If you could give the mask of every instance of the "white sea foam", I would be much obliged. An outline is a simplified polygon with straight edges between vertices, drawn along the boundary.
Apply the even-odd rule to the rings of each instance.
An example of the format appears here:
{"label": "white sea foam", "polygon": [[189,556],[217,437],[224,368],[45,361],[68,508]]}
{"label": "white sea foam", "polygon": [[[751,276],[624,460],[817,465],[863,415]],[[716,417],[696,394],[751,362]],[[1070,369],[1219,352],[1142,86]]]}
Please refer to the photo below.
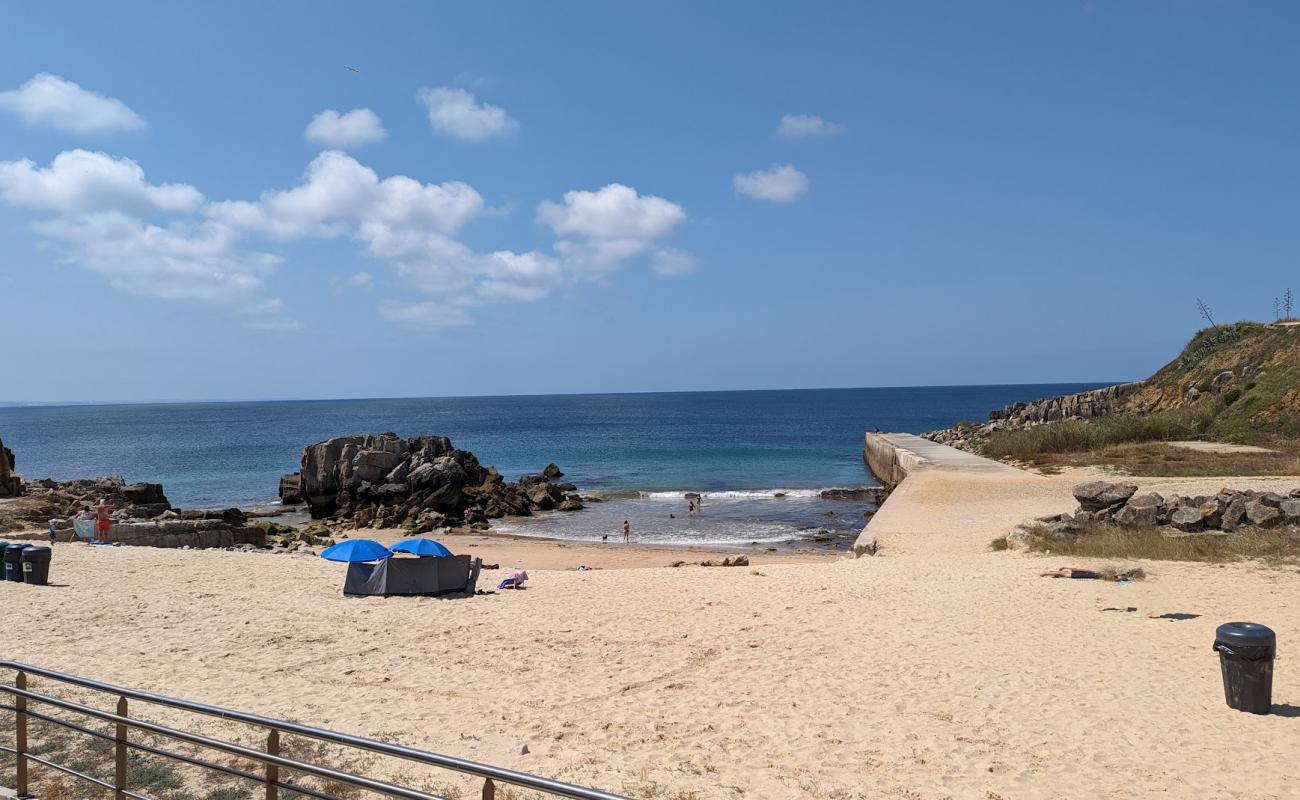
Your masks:
{"label": "white sea foam", "polygon": [[[705,499],[780,499],[780,497],[799,498],[818,498],[822,492],[834,487],[798,489],[780,488],[760,489],[703,491],[698,493]],[[638,497],[642,499],[659,500],[683,501],[690,490],[672,490],[668,491],[638,492]]]}

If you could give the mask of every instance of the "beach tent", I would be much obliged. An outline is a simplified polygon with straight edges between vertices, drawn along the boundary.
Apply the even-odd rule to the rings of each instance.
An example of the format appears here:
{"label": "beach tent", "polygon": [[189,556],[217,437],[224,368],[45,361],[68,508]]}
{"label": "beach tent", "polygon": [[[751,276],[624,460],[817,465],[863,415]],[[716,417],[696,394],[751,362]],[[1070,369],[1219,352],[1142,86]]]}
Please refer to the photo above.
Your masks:
{"label": "beach tent", "polygon": [[374,563],[349,563],[343,593],[348,596],[438,595],[456,593],[473,594],[481,565],[481,559],[472,559],[467,555],[431,558],[403,559],[388,558]]}

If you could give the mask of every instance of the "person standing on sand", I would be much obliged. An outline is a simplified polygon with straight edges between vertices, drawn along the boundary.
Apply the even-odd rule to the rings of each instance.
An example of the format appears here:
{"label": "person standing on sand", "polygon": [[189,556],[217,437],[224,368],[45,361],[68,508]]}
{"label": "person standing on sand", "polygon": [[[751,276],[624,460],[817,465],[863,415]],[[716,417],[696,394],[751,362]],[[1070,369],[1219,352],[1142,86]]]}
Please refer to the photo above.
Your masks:
{"label": "person standing on sand", "polygon": [[111,525],[110,513],[112,508],[107,499],[100,498],[96,507],[96,532],[94,538],[95,541],[103,540],[108,542]]}
{"label": "person standing on sand", "polygon": [[623,537],[625,544],[629,543],[630,533],[630,522],[625,519],[623,523]]}

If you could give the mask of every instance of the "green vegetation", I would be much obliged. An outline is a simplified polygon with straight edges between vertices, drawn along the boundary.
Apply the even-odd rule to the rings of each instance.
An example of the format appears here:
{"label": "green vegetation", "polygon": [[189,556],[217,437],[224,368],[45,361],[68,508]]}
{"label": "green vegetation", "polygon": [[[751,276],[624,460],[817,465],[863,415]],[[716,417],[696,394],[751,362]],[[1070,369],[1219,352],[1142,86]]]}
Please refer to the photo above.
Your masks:
{"label": "green vegetation", "polygon": [[1007,550],[1009,546],[1008,541],[1006,536],[994,538],[990,543],[990,549],[994,551],[1003,551]]}
{"label": "green vegetation", "polygon": [[1098,450],[1112,445],[1140,442],[1185,440],[1200,438],[1208,432],[1214,421],[1214,407],[1210,404],[1145,415],[1127,414],[1104,417],[1090,421],[1064,421],[1021,429],[995,431],[985,441],[981,449],[984,455],[993,458],[1029,459],[1044,454],[1074,453]]}

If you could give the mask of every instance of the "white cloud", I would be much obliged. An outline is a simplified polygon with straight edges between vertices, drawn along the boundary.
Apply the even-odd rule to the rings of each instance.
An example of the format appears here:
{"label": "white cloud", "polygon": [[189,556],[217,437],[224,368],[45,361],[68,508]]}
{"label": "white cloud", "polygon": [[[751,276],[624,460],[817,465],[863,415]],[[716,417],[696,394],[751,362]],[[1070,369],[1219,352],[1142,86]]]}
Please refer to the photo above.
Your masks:
{"label": "white cloud", "polygon": [[678,204],[653,195],[641,195],[633,188],[620,184],[609,184],[596,191],[570,191],[565,194],[562,203],[546,201],[538,206],[538,219],[553,230],[562,239],[556,246],[557,251],[575,263],[599,270],[616,265],[624,260],[648,251],[656,240],[668,235],[687,215]]}
{"label": "white cloud", "polygon": [[484,200],[470,185],[459,182],[424,184],[405,176],[394,176],[380,181],[375,172],[343,152],[325,151],[315,158],[308,167],[302,183],[292,189],[264,192],[259,201],[231,201],[212,204],[207,211],[211,217],[231,226],[285,240],[308,236],[329,237],[344,235],[352,231],[357,223],[412,227],[452,233],[481,211]]}
{"label": "white cloud", "polygon": [[825,120],[819,116],[813,115],[788,115],[782,115],[776,130],[776,136],[787,139],[794,139],[831,136],[841,133],[845,130],[845,126]]}
{"label": "white cloud", "polygon": [[473,93],[460,89],[440,87],[420,90],[417,97],[427,108],[430,124],[434,131],[469,141],[481,141],[494,137],[507,136],[518,130],[518,123],[502,108],[484,103],[478,103]]}
{"label": "white cloud", "polygon": [[[687,217],[678,204],[614,183],[593,191],[569,191],[560,202],[541,202],[536,216],[556,234],[553,250],[476,250],[456,238],[462,226],[489,210],[475,188],[461,182],[425,183],[402,174],[383,178],[344,152],[324,151],[309,164],[300,183],[287,189],[265,191],[258,199],[206,202],[199,190],[186,184],[152,185],[135,161],[73,149],[56,156],[46,168],[25,160],[0,163],[0,201],[49,214],[32,226],[39,234],[62,245],[66,260],[104,276],[115,290],[164,299],[223,304],[244,317],[244,327],[271,332],[299,330],[302,323],[287,316],[284,302],[266,295],[267,279],[284,259],[249,244],[260,237],[286,242],[325,237],[351,238],[366,255],[389,266],[409,296],[384,300],[376,310],[381,318],[406,327],[436,328],[470,324],[472,309],[494,303],[535,302],[563,285],[602,278],[631,258],[653,253],[650,265],[661,274],[683,274],[694,266],[691,254],[660,245]],[[337,283],[366,290],[377,283],[371,271],[359,271]]]}
{"label": "white cloud", "polygon": [[195,187],[185,184],[152,185],[145,180],[143,168],[129,158],[115,158],[104,153],[77,149],[58,153],[47,168],[41,168],[28,159],[0,163],[0,197],[12,205],[37,210],[55,211],[67,214],[118,211],[139,214],[195,211],[204,201],[204,196]]}
{"label": "white cloud", "polygon": [[43,235],[68,245],[67,260],[105,276],[113,288],[127,293],[171,300],[184,300],[241,305],[253,303],[264,286],[264,278],[283,260],[271,254],[239,250],[233,231],[211,223],[180,221],[165,226],[153,225],[119,212],[105,211],[87,214],[77,214],[36,223],[34,228]]}
{"label": "white cloud", "polygon": [[432,328],[465,326],[471,323],[471,318],[464,309],[433,301],[406,303],[395,301],[385,301],[379,305],[377,311],[380,317],[395,324],[410,328]]}
{"label": "white cloud", "polygon": [[325,110],[314,116],[306,128],[305,133],[307,140],[320,143],[333,148],[345,148],[384,140],[387,134],[378,115],[368,108],[358,108],[342,114],[332,109]]}
{"label": "white cloud", "polygon": [[39,73],[17,89],[0,92],[0,111],[7,111],[16,115],[27,125],[32,127],[45,126],[72,133],[83,134],[103,133],[121,130],[138,130],[146,127],[145,121],[121,101],[81,87],[73,82],[49,73]]}
{"label": "white cloud", "polygon": [[695,258],[693,254],[686,251],[670,248],[663,248],[655,252],[652,261],[652,268],[655,273],[664,276],[678,276],[687,274],[695,270]]}
{"label": "white cloud", "polygon": [[761,200],[777,203],[787,203],[808,191],[810,184],[808,177],[791,165],[774,165],[766,170],[761,170],[734,176],[733,181],[734,188],[738,193]]}

